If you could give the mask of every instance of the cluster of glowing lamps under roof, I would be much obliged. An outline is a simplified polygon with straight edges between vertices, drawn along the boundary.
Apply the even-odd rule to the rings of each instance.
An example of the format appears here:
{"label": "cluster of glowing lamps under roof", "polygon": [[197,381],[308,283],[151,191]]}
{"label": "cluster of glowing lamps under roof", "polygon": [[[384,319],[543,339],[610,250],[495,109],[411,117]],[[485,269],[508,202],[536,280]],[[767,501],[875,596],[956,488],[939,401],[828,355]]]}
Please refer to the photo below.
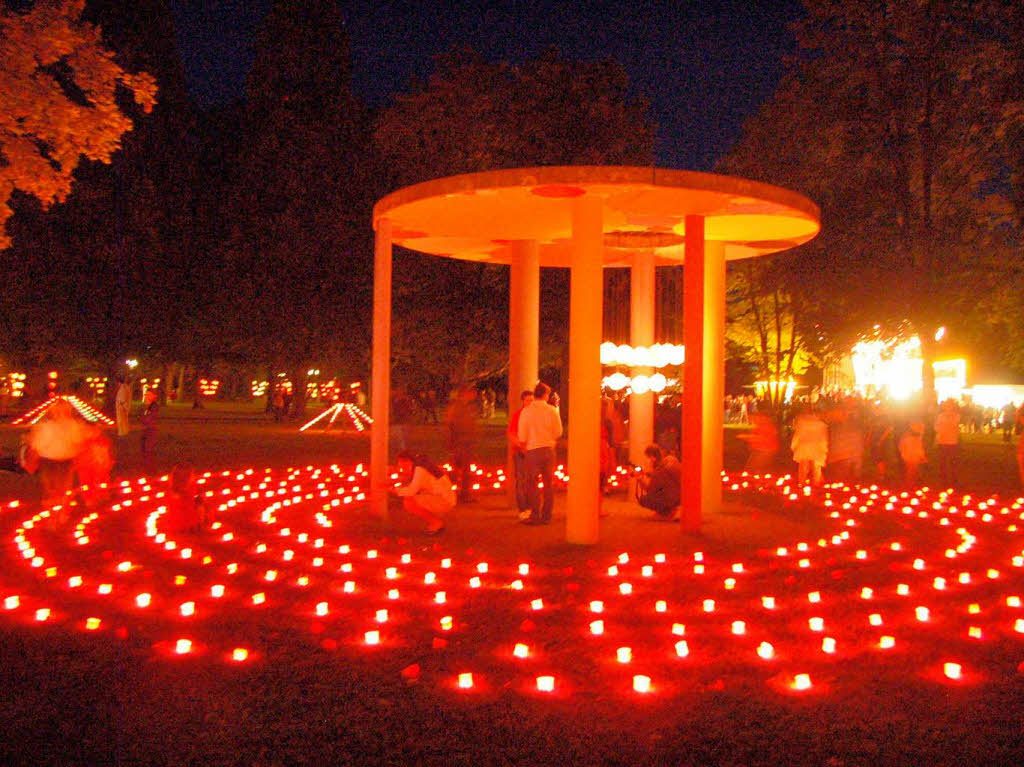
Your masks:
{"label": "cluster of glowing lamps under roof", "polygon": [[[683,345],[669,344],[655,344],[649,347],[642,346],[618,345],[611,342],[603,342],[600,348],[601,364],[607,366],[658,368],[683,365],[685,358],[685,349]],[[627,389],[637,394],[643,394],[649,391],[656,393],[663,391],[666,387],[677,383],[676,379],[669,379],[660,372],[649,374],[641,373],[630,375],[617,371],[602,378],[602,388],[617,392]]]}
{"label": "cluster of glowing lamps under roof", "polygon": [[[348,531],[348,523],[366,502],[367,473],[361,465],[230,471],[202,475],[199,487],[218,520],[201,534],[175,535],[160,529],[169,490],[166,477],[117,483],[107,506],[79,514],[70,529],[50,531],[51,508],[28,514],[16,500],[0,511],[4,563],[0,570],[0,620],[55,630],[111,633],[145,639],[164,658],[210,655],[228,663],[275,662],[275,650],[262,639],[269,623],[280,636],[318,643],[322,651],[388,657],[413,645],[423,660],[402,670],[405,679],[432,679],[437,687],[465,693],[511,688],[526,694],[564,696],[596,687],[631,695],[674,695],[715,674],[743,673],[784,694],[826,693],[843,677],[865,685],[863,666],[874,659],[891,673],[946,684],[979,684],[1013,675],[1024,652],[1024,551],[1021,538],[1024,499],[1006,500],[925,489],[908,492],[841,484],[815,489],[797,486],[789,476],[722,475],[726,492],[787,508],[818,511],[831,529],[818,540],[779,541],[776,547],[743,557],[721,557],[696,549],[683,553],[616,556],[568,568],[527,561],[501,561],[402,540],[369,541]],[[505,474],[475,466],[478,491],[504,492]]]}
{"label": "cluster of glowing lamps under roof", "polygon": [[625,344],[619,345],[609,342],[603,342],[600,347],[601,364],[606,366],[647,367],[660,368],[668,366],[678,366],[685,363],[685,346],[676,344],[654,344],[649,347],[641,346],[633,347]]}

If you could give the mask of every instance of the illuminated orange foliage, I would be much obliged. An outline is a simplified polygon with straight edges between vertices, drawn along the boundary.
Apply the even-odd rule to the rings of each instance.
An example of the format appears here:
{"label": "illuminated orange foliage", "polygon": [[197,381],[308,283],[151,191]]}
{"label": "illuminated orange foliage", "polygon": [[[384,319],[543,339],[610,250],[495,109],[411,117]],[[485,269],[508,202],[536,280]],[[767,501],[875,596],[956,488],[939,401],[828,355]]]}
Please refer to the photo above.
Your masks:
{"label": "illuminated orange foliage", "polygon": [[103,46],[99,27],[80,20],[86,0],[43,0],[24,13],[0,11],[0,159],[0,249],[11,245],[3,227],[12,213],[8,202],[15,189],[39,198],[45,206],[65,200],[73,184],[72,174],[81,157],[108,163],[113,153],[120,148],[122,135],[133,128],[132,120],[118,108],[116,98],[119,88],[125,88],[147,113],[155,105],[157,88],[150,74],[125,72],[114,60],[114,54]]}

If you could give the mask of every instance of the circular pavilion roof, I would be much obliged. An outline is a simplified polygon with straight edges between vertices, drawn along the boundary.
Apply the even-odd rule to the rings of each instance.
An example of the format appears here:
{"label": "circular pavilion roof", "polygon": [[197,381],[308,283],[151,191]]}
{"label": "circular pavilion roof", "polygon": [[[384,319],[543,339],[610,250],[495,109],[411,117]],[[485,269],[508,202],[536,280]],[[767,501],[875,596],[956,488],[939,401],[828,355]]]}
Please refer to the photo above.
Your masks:
{"label": "circular pavilion roof", "polygon": [[507,263],[516,259],[515,241],[537,240],[542,266],[569,266],[573,200],[589,194],[602,199],[606,266],[628,265],[638,250],[653,250],[658,264],[678,264],[684,260],[685,216],[704,215],[706,240],[724,242],[726,259],[753,257],[786,250],[812,239],[820,230],[820,209],[808,198],[784,188],[734,177],[697,172],[638,167],[602,166],[556,166],[491,171],[446,177],[399,189],[378,201],[374,209],[374,228],[382,217],[391,220],[393,243],[419,252],[466,260]]}

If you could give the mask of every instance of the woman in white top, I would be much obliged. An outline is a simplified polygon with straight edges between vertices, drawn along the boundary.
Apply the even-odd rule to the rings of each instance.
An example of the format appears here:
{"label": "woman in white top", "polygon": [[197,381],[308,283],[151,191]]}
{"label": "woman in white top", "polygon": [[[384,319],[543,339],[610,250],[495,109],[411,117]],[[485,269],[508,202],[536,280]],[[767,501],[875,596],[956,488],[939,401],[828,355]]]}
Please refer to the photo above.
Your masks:
{"label": "woman in white top", "polygon": [[822,481],[822,469],[826,462],[829,447],[827,426],[810,408],[806,408],[796,417],[791,445],[794,460],[798,465],[798,480],[801,485],[809,478],[814,486],[820,485]]}
{"label": "woman in white top", "polygon": [[400,476],[405,484],[393,491],[403,499],[403,506],[410,513],[424,520],[427,524],[427,534],[435,535],[444,530],[444,522],[440,515],[448,511],[456,505],[456,495],[452,482],[446,472],[424,456],[407,451],[403,451],[397,455],[397,463]]}

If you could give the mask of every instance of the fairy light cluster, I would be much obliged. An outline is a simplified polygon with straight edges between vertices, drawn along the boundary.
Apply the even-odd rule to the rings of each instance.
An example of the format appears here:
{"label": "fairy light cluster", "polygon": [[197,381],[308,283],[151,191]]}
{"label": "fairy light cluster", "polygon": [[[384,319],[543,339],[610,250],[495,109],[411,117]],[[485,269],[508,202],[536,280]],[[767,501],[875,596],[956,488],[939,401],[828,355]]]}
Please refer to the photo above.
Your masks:
{"label": "fairy light cluster", "polygon": [[24,394],[25,383],[27,377],[25,373],[17,372],[8,373],[8,378],[11,396],[14,398],[21,398]]}
{"label": "fairy light cluster", "polygon": [[317,399],[330,401],[337,395],[339,388],[335,379],[324,381],[315,380],[308,381],[306,386],[307,398],[312,399]]}
{"label": "fairy light cluster", "polygon": [[[133,633],[167,658],[206,655],[231,663],[274,662],[282,637],[340,654],[370,655],[386,666],[399,653],[423,658],[401,674],[462,695],[509,688],[522,694],[559,697],[610,692],[624,696],[671,696],[700,686],[759,683],[785,695],[825,694],[836,684],[869,684],[878,670],[936,684],[974,685],[1014,678],[1024,647],[1024,497],[1010,501],[923,489],[911,493],[840,483],[818,489],[797,486],[789,476],[722,475],[728,495],[787,513],[819,513],[826,533],[816,540],[786,540],[746,556],[673,545],[674,553],[625,552],[568,567],[529,560],[495,561],[481,552],[392,538],[374,539],[354,531],[366,500],[366,468],[333,466],[206,473],[198,486],[217,522],[198,534],[172,534],[161,528],[170,490],[166,477],[120,482],[106,507],[86,513],[76,505],[69,530],[50,530],[52,507],[31,514],[16,500],[0,511],[3,547],[0,568],[0,619],[53,630]],[[503,492],[506,481],[503,471],[472,467],[478,491]],[[275,626],[275,645],[265,645],[268,624]]]}
{"label": "fairy light cluster", "polygon": [[148,390],[158,390],[162,379],[158,377],[150,379],[144,377],[139,379],[139,383],[143,393],[143,397]]}
{"label": "fairy light cluster", "polygon": [[625,344],[619,345],[609,342],[603,342],[600,347],[601,364],[608,366],[641,367],[649,367],[660,368],[668,366],[678,366],[685,363],[685,346],[667,343],[663,344],[656,343],[649,347],[641,346],[634,347]]}
{"label": "fairy light cluster", "polygon": [[105,394],[108,378],[105,376],[88,376],[85,380],[88,387],[93,396],[97,398],[101,398]]}
{"label": "fairy light cluster", "polygon": [[198,383],[198,387],[202,396],[211,397],[215,396],[219,389],[221,382],[217,379],[211,379],[201,378]]}

